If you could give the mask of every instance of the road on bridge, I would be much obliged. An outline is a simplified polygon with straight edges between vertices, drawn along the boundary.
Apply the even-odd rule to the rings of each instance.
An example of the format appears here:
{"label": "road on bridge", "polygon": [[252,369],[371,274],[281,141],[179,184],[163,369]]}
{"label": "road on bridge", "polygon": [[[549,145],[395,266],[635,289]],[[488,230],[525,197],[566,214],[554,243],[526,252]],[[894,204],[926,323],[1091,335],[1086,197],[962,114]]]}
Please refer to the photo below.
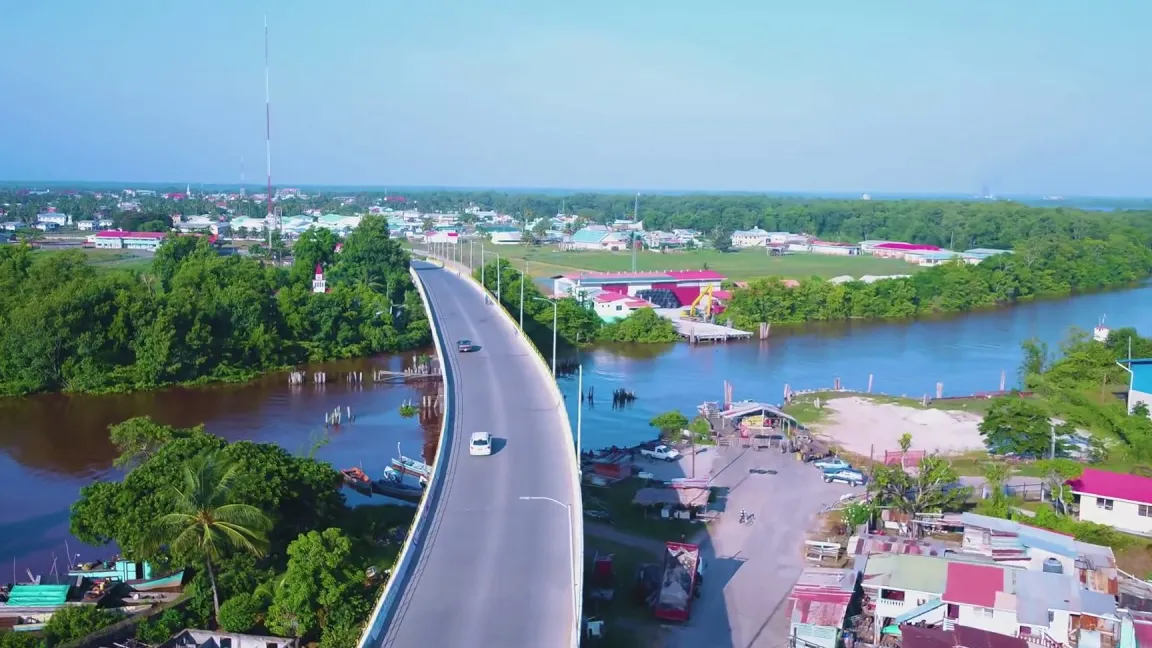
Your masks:
{"label": "road on bridge", "polygon": [[[538,498],[550,498],[569,504],[580,494],[572,492],[570,454],[574,444],[558,432],[565,414],[535,363],[540,361],[516,337],[516,329],[467,280],[439,267],[413,261],[442,329],[446,368],[454,377],[452,438],[446,450],[441,498],[430,522],[429,533],[378,645],[400,648],[427,646],[442,648],[489,646],[505,648],[559,647],[571,644],[574,609],[570,546],[570,512],[564,505]],[[495,437],[493,456],[469,456],[468,447],[471,432],[487,431]],[[481,348],[471,353],[457,353],[456,341],[466,338]]]}

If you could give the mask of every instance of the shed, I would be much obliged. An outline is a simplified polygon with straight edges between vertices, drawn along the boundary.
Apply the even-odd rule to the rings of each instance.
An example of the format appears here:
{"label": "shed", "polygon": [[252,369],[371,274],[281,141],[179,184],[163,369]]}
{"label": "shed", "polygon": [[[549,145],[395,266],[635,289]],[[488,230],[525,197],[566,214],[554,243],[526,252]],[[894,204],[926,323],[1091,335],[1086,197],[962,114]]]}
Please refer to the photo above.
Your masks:
{"label": "shed", "polygon": [[43,584],[39,585],[24,584],[12,586],[6,606],[13,607],[57,607],[65,604],[70,589],[70,585],[53,585]]}

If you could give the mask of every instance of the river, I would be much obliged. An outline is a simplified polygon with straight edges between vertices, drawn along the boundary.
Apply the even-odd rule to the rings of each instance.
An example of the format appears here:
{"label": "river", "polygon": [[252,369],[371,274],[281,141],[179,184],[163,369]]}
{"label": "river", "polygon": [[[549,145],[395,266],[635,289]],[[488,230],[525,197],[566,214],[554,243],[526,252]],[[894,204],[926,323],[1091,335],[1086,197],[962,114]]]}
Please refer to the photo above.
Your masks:
{"label": "river", "polygon": [[[371,474],[378,474],[396,454],[398,442],[408,456],[433,452],[439,432],[439,420],[403,419],[397,410],[408,399],[418,403],[427,388],[412,384],[348,384],[341,376],[359,370],[367,380],[373,368],[397,371],[412,364],[413,353],[311,366],[308,371],[327,371],[330,382],[320,385],[289,386],[286,373],[271,374],[247,384],[172,389],[123,395],[46,395],[0,400],[0,566],[0,582],[7,582],[14,559],[20,581],[27,567],[46,577],[55,554],[63,567],[66,557],[65,542],[86,561],[100,556],[100,551],[81,545],[68,534],[69,507],[77,498],[81,487],[101,478],[120,478],[112,463],[117,453],[108,440],[108,426],[135,416],[149,416],[161,423],[182,427],[204,423],[208,432],[228,439],[278,443],[293,453],[305,453],[324,436],[324,413],[350,407],[356,420],[326,435],[328,440],[315,455],[337,467],[360,465]],[[346,490],[352,502],[368,499]]]}
{"label": "river", "polygon": [[[775,328],[769,340],[714,345],[640,345],[603,347],[584,352],[584,388],[595,387],[597,406],[583,410],[584,448],[634,444],[655,436],[647,422],[657,414],[676,408],[690,416],[703,400],[721,401],[724,380],[733,384],[735,398],[781,402],[785,383],[796,389],[828,387],[839,377],[846,388],[864,389],[872,373],[874,391],[915,396],[933,392],[938,381],[949,396],[998,389],[1001,371],[1006,371],[1009,385],[1016,386],[1022,341],[1035,336],[1055,347],[1074,325],[1089,330],[1104,313],[1111,327],[1135,326],[1147,335],[1152,321],[1152,287],[1093,294],[931,320],[888,322],[855,322]],[[285,374],[273,374],[247,385],[176,389],[128,395],[96,396],[50,395],[0,401],[0,561],[16,560],[20,575],[26,565],[46,574],[53,554],[64,560],[69,508],[81,486],[101,478],[118,476],[110,465],[116,453],[108,442],[107,426],[134,416],[149,415],[161,422],[184,427],[204,422],[208,431],[226,438],[276,442],[293,452],[305,452],[323,429],[323,413],[350,405],[358,419],[332,435],[316,456],[337,466],[362,465],[371,472],[379,471],[395,455],[397,442],[411,455],[433,447],[439,423],[424,425],[398,416],[399,404],[422,395],[413,385],[366,385],[357,388],[337,380],[322,387],[289,387]],[[393,356],[324,366],[331,375],[356,370],[368,374],[373,367],[399,370],[404,358]],[[611,410],[611,390],[621,387],[634,391],[639,398],[629,409]],[[575,429],[578,397],[575,376],[560,380]],[[70,546],[89,560],[96,550]]]}
{"label": "river", "polygon": [[[1054,351],[1074,326],[1091,331],[1103,314],[1110,328],[1135,327],[1145,335],[1152,333],[1152,284],[1135,289],[1074,296],[1067,299],[1039,301],[1001,309],[915,321],[831,323],[773,329],[771,339],[712,345],[624,345],[596,349],[583,353],[584,391],[595,388],[596,406],[583,409],[583,448],[630,445],[652,439],[656,434],[647,422],[659,414],[676,408],[691,418],[702,401],[723,401],[723,381],[732,383],[734,399],[781,403],[785,384],[795,390],[831,387],[837,377],[845,388],[866,390],[869,374],[873,374],[873,391],[897,395],[934,395],[937,382],[942,382],[945,396],[998,390],[1002,371],[1006,372],[1008,389],[1018,385],[1017,371],[1022,359],[1021,342],[1034,337],[1047,342]],[[578,396],[576,376],[560,380],[575,431]],[[611,409],[611,393],[616,388],[628,388],[638,396],[633,406],[620,410]]]}

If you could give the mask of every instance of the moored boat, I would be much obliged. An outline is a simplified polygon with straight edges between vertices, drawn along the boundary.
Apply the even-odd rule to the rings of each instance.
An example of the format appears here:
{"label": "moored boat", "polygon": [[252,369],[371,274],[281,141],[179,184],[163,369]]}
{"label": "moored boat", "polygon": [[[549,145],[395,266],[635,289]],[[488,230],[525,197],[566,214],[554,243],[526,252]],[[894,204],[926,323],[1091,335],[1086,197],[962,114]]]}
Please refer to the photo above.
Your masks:
{"label": "moored boat", "polygon": [[371,495],[372,491],[372,481],[364,471],[358,467],[354,467],[341,470],[346,485],[360,493],[367,495]]}
{"label": "moored boat", "polygon": [[421,478],[418,485],[409,484],[404,482],[402,473],[390,467],[385,469],[383,477],[372,482],[372,490],[381,495],[411,502],[419,502],[423,495],[426,480]]}
{"label": "moored boat", "polygon": [[431,476],[432,468],[428,464],[402,455],[401,457],[392,459],[391,463],[393,468],[401,473],[428,480]]}

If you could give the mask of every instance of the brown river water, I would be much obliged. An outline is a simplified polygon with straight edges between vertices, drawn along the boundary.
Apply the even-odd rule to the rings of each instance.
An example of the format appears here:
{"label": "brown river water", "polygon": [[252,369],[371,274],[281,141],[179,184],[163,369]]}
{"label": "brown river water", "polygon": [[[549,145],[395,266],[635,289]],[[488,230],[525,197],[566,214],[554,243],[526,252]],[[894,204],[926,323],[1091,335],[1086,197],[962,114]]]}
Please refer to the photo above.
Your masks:
{"label": "brown river water", "polygon": [[[111,465],[117,453],[108,440],[108,426],[135,416],[150,416],[158,422],[183,427],[204,423],[208,432],[228,439],[278,443],[292,453],[305,454],[324,434],[324,413],[350,406],[355,420],[329,432],[328,441],[315,455],[337,467],[362,466],[367,473],[377,476],[397,453],[397,443],[406,456],[433,455],[440,430],[440,420],[403,419],[398,412],[401,403],[435,393],[432,385],[369,382],[372,369],[400,370],[412,364],[413,353],[311,366],[306,370],[328,372],[328,384],[289,386],[287,373],[275,373],[243,385],[223,385],[104,396],[54,394],[0,400],[0,583],[10,581],[14,564],[17,580],[25,579],[25,568],[48,577],[55,556],[63,573],[69,550],[87,561],[111,552],[82,545],[68,534],[69,507],[78,498],[81,487],[98,479],[121,477]],[[352,386],[342,378],[349,371],[363,372],[366,383]],[[368,499],[346,491],[350,503]]]}

